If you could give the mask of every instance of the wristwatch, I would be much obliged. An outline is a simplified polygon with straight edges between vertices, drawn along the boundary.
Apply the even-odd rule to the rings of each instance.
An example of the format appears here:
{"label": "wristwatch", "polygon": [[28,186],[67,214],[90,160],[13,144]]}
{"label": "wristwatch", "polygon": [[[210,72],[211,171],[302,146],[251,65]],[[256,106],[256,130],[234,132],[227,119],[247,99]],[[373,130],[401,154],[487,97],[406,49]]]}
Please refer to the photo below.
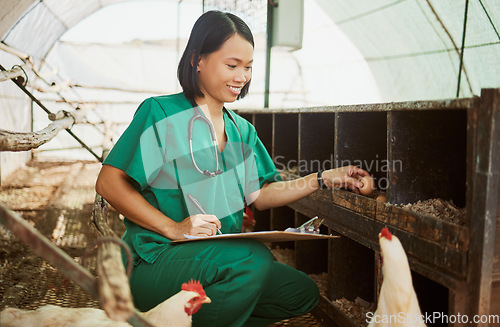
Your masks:
{"label": "wristwatch", "polygon": [[327,187],[322,177],[322,173],[325,171],[322,169],[317,172],[317,180],[320,187],[320,189],[326,189]]}

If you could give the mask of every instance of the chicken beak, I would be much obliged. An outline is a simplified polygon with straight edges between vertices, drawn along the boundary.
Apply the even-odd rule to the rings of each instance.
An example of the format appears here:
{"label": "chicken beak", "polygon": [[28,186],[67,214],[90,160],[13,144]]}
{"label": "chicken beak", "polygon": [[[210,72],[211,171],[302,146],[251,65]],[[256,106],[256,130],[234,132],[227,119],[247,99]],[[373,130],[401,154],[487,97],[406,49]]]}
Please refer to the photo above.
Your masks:
{"label": "chicken beak", "polygon": [[205,297],[201,303],[211,303],[211,299],[209,297]]}

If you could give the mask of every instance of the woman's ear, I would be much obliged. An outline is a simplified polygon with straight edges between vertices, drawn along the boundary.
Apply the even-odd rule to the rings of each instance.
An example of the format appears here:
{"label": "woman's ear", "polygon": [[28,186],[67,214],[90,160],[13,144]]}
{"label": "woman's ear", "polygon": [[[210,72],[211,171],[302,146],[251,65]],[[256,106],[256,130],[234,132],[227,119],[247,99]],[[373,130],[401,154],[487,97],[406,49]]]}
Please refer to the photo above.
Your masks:
{"label": "woman's ear", "polygon": [[200,55],[198,58],[197,67],[197,71],[200,72],[200,65],[201,65],[203,60],[205,60],[205,57]]}
{"label": "woman's ear", "polygon": [[[195,54],[193,53],[191,56],[190,62],[192,67],[194,68],[194,58]],[[200,56],[198,57],[197,68],[198,73],[200,70],[199,65],[202,59],[202,56]]]}
{"label": "woman's ear", "polygon": [[190,59],[190,63],[193,68],[194,55],[196,54],[193,52]]}

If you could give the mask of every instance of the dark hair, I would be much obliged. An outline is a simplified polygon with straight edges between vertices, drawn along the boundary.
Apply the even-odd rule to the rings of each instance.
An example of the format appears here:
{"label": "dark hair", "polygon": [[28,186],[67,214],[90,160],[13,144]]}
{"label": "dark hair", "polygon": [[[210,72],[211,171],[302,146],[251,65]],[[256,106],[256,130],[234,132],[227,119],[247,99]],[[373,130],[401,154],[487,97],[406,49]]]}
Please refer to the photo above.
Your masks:
{"label": "dark hair", "polygon": [[[216,51],[223,45],[223,43],[235,34],[240,35],[254,46],[253,36],[247,24],[240,18],[233,14],[213,10],[215,11],[208,11],[198,18],[193,27],[186,47],[178,65],[178,78],[186,97],[194,104],[194,97],[205,97],[199,87],[198,74],[196,67],[198,61],[201,55],[206,55]],[[250,80],[242,89],[237,99],[243,98],[248,92]]]}

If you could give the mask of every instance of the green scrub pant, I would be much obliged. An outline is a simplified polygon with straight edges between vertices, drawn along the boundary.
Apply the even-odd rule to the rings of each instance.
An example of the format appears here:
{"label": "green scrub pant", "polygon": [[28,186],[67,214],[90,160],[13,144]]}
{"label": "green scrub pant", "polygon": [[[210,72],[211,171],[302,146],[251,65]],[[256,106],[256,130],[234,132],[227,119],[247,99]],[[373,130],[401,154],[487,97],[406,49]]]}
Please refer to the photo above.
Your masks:
{"label": "green scrub pant", "polygon": [[193,315],[193,326],[266,326],[271,323],[307,313],[317,305],[319,294],[316,284],[304,273],[288,266],[274,261],[271,253],[265,245],[256,240],[224,240],[191,242],[171,246],[160,255],[153,265],[143,261],[133,269],[130,282],[135,304],[140,311],[147,311],[181,290],[181,284],[192,279],[199,280],[212,302],[202,306],[201,310]]}

